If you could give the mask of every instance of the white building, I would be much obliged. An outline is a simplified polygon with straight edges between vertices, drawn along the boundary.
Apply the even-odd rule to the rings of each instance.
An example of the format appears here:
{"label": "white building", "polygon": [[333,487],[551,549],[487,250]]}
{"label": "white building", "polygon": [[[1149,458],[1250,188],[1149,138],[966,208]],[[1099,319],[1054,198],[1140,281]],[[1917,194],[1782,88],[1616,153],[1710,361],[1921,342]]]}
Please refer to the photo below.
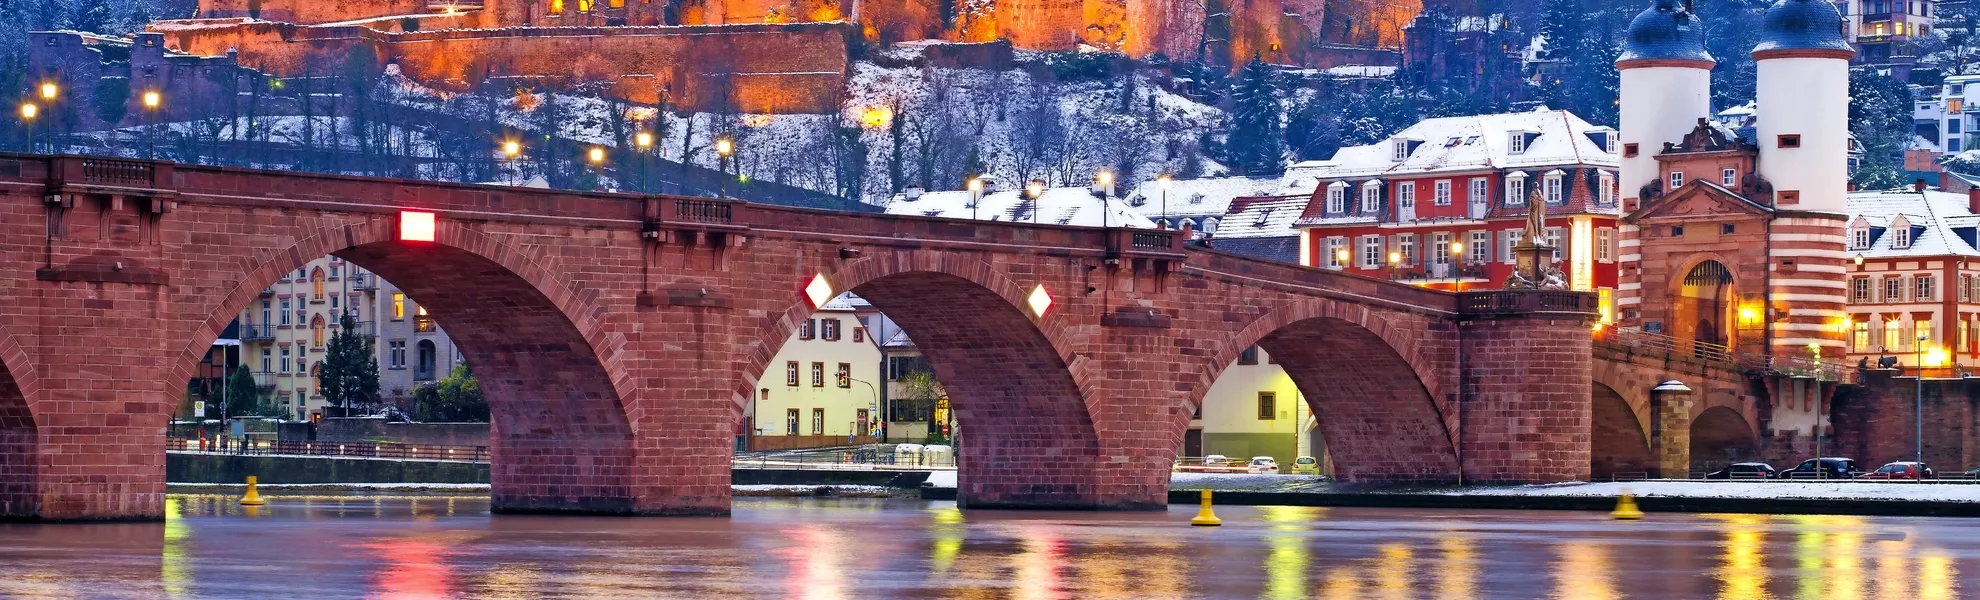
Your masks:
{"label": "white building", "polygon": [[1310,163],[1301,163],[1288,170],[1286,176],[1271,178],[1234,177],[1162,180],[1156,179],[1143,182],[1126,195],[1128,204],[1145,216],[1170,229],[1186,229],[1196,233],[1195,237],[1216,237],[1222,230],[1222,222],[1236,199],[1272,196],[1311,195],[1316,180],[1310,176],[1301,177]]}
{"label": "white building", "polygon": [[1218,376],[1192,420],[1185,436],[1182,456],[1191,457],[1219,454],[1234,458],[1273,456],[1285,472],[1290,472],[1294,457],[1314,456],[1325,466],[1324,443],[1317,430],[1317,419],[1293,381],[1262,349],[1255,346],[1247,350]]}
{"label": "white building", "polygon": [[882,354],[857,314],[864,301],[844,293],[817,310],[781,348],[758,379],[758,389],[746,418],[745,432],[750,450],[772,450],[872,443],[879,413]]}

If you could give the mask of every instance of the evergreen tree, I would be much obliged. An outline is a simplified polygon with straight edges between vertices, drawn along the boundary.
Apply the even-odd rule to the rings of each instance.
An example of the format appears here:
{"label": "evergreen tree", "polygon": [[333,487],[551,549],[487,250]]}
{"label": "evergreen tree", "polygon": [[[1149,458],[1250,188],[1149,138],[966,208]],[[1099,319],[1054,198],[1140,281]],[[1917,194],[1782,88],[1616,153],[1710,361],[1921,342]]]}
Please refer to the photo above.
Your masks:
{"label": "evergreen tree", "polygon": [[1856,68],[1851,70],[1849,120],[1851,133],[1855,135],[1865,153],[1851,181],[1863,189],[1890,189],[1905,185],[1900,160],[1905,144],[1911,138],[1913,101],[1909,87],[1888,74],[1867,68]]}
{"label": "evergreen tree", "polygon": [[72,5],[69,19],[71,28],[82,31],[107,33],[111,31],[113,16],[108,0],[79,0]]}
{"label": "evergreen tree", "polygon": [[1226,142],[1228,163],[1247,175],[1274,175],[1283,171],[1282,100],[1283,95],[1276,72],[1263,62],[1253,58],[1240,72],[1232,89],[1232,123]]}
{"label": "evergreen tree", "polygon": [[489,418],[489,409],[478,382],[466,364],[456,366],[451,374],[437,382],[420,383],[413,391],[414,417],[422,422],[487,422]]}
{"label": "evergreen tree", "polygon": [[226,385],[226,394],[229,416],[262,416],[270,413],[250,372],[244,368],[238,368],[232,372]]}
{"label": "evergreen tree", "polygon": [[355,317],[345,313],[340,319],[339,327],[330,340],[318,375],[320,392],[331,405],[343,408],[361,407],[370,404],[379,395],[379,379],[372,338],[367,334],[360,332]]}

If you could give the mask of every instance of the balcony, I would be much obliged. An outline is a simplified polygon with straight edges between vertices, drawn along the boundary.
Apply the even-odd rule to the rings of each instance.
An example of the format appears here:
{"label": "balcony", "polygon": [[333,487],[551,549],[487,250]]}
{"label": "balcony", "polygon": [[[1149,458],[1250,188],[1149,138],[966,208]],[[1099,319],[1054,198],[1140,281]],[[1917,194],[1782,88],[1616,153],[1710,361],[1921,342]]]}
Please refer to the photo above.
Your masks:
{"label": "balcony", "polygon": [[276,384],[275,373],[254,371],[250,373],[256,387],[264,393],[274,389]]}
{"label": "balcony", "polygon": [[367,338],[373,338],[377,337],[377,330],[376,323],[372,321],[358,321],[349,333]]}
{"label": "balcony", "polygon": [[1462,281],[1466,282],[1483,281],[1488,279],[1487,265],[1480,263],[1452,264],[1407,265],[1395,269],[1394,276],[1395,281],[1410,283],[1428,283]]}
{"label": "balcony", "polygon": [[417,315],[414,320],[414,329],[416,333],[433,333],[437,331],[437,325],[431,317],[427,315]]}
{"label": "balcony", "polygon": [[265,298],[275,296],[275,291],[272,285],[265,288],[260,292],[260,296]]}
{"label": "balcony", "polygon": [[351,275],[347,279],[347,284],[352,291],[365,292],[375,291],[377,288],[377,278],[371,274],[365,273]]}
{"label": "balcony", "polygon": [[263,342],[272,341],[275,336],[275,326],[268,324],[243,323],[240,328],[240,340],[244,342]]}

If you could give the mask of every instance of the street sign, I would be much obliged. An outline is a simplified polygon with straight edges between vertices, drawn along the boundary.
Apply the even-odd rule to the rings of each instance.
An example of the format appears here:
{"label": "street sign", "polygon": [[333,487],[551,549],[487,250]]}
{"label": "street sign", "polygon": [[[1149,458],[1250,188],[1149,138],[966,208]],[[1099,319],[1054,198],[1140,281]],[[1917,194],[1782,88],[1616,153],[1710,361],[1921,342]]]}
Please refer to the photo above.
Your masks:
{"label": "street sign", "polygon": [[244,421],[236,420],[231,422],[232,428],[231,433],[234,438],[245,438]]}
{"label": "street sign", "polygon": [[203,419],[206,415],[205,403],[202,401],[196,401],[194,404],[194,417]]}

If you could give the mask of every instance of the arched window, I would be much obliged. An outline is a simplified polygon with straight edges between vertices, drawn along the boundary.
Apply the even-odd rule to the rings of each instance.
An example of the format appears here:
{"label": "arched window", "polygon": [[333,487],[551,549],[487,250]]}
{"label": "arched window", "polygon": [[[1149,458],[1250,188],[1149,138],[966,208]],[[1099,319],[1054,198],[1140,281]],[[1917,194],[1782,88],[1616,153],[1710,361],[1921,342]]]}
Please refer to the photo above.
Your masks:
{"label": "arched window", "polygon": [[311,280],[313,288],[313,299],[317,301],[323,300],[325,296],[325,273],[321,268],[317,268],[311,274]]}
{"label": "arched window", "polygon": [[325,345],[326,325],[324,318],[319,314],[312,319],[311,326],[314,345],[320,347]]}

